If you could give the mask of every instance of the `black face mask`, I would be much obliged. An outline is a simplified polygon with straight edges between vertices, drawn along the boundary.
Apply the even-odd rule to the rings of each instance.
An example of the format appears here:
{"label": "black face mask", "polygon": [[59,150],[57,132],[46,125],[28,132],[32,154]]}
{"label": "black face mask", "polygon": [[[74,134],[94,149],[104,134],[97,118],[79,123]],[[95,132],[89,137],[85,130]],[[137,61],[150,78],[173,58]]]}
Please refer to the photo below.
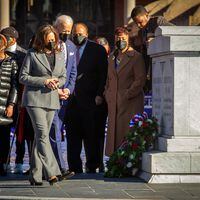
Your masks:
{"label": "black face mask", "polygon": [[69,39],[70,39],[71,34],[63,33],[61,33],[60,32],[59,37],[63,42],[65,42]]}
{"label": "black face mask", "polygon": [[123,50],[127,47],[127,41],[123,40],[118,40],[116,43],[116,47],[120,50],[122,51]]}
{"label": "black face mask", "polygon": [[73,41],[75,45],[80,46],[82,46],[86,41],[87,37],[80,35],[74,35],[73,37]]}
{"label": "black face mask", "polygon": [[55,42],[53,41],[52,41],[48,42],[48,44],[44,47],[47,49],[51,51],[54,50],[55,46]]}

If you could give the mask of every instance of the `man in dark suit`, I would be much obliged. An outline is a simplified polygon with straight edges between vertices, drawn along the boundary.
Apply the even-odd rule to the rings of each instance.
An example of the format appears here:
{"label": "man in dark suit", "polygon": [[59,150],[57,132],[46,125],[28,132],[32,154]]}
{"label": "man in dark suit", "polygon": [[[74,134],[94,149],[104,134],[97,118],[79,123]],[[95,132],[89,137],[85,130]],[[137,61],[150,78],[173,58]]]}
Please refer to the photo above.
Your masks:
{"label": "man in dark suit", "polygon": [[53,151],[56,158],[62,174],[67,174],[71,176],[69,172],[66,169],[66,168],[62,153],[62,137],[63,125],[64,115],[67,103],[67,100],[70,94],[72,94],[75,86],[76,77],[77,73],[76,58],[76,47],[73,43],[69,38],[72,29],[73,23],[73,21],[71,17],[66,15],[62,15],[57,18],[55,23],[54,26],[59,34],[60,42],[65,54],[66,72],[66,76],[67,78],[64,86],[63,89],[59,89],[60,101],[61,105],[61,109],[56,111],[52,125],[50,133],[50,139]]}
{"label": "man in dark suit", "polygon": [[139,28],[138,35],[136,40],[138,44],[137,45],[133,44],[133,47],[141,53],[143,54],[145,61],[146,70],[147,74],[147,79],[145,91],[150,91],[152,87],[151,86],[151,81],[152,83],[151,76],[151,60],[149,56],[147,54],[147,50],[149,43],[155,36],[155,31],[158,26],[172,26],[173,24],[169,22],[162,16],[150,16],[148,12],[143,6],[139,5],[133,9],[131,13],[131,17],[135,23],[138,27]]}
{"label": "man in dark suit", "polygon": [[107,76],[107,55],[105,49],[101,46],[93,42],[88,39],[88,29],[86,25],[82,23],[78,23],[73,26],[72,35],[73,41],[77,48],[76,56],[77,66],[77,76],[75,88],[74,92],[71,98],[66,111],[66,119],[67,141],[67,155],[69,167],[69,171],[73,171],[76,173],[83,173],[82,165],[82,161],[80,157],[83,141],[86,157],[86,173],[95,173],[100,164],[100,154],[99,150],[100,144],[100,132],[98,131],[101,127],[105,128],[105,123],[99,122],[98,115],[101,109],[105,109],[102,106],[104,102],[103,94]]}

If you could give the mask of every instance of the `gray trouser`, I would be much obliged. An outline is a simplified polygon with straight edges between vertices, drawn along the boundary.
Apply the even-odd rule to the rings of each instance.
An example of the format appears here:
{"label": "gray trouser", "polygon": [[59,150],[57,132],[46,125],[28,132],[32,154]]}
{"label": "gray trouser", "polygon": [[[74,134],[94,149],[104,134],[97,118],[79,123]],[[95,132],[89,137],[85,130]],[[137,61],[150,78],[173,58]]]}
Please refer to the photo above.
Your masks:
{"label": "gray trouser", "polygon": [[33,147],[33,149],[31,159],[31,178],[38,182],[42,182],[42,173],[44,169],[44,171],[47,181],[49,177],[61,174],[60,170],[54,155],[50,144],[49,135],[50,130],[53,119],[55,112],[55,110],[44,108],[30,107],[26,107],[27,111],[31,119],[34,130],[35,136]]}

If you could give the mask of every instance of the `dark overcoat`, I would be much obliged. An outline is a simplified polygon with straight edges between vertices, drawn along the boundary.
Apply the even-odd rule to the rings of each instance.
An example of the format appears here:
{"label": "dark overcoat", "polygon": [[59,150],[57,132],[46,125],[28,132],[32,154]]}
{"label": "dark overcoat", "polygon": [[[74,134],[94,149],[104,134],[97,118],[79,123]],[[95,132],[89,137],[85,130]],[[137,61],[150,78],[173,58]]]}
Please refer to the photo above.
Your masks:
{"label": "dark overcoat", "polygon": [[106,86],[105,95],[108,106],[108,125],[106,147],[106,155],[110,156],[122,142],[124,137],[127,133],[129,129],[129,123],[131,118],[134,114],[143,112],[144,106],[144,99],[143,88],[145,81],[145,67],[143,58],[141,54],[131,48],[129,48],[127,52],[125,52],[121,61],[117,69],[115,69],[115,62],[113,54],[109,57],[108,74],[107,82]]}

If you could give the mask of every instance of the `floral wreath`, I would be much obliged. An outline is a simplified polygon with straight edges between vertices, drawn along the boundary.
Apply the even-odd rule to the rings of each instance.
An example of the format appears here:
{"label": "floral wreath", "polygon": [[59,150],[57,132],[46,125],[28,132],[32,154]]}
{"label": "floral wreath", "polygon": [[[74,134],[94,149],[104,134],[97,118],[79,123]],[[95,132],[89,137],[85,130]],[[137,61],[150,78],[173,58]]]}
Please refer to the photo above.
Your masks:
{"label": "floral wreath", "polygon": [[158,134],[158,123],[156,118],[152,117],[148,118],[148,116],[146,112],[144,112],[141,114],[134,115],[129,124],[130,128],[128,133],[119,147],[110,157],[106,164],[107,169],[105,173],[105,177],[124,177],[131,176],[135,175],[137,171],[141,168],[142,158],[142,153],[149,150],[152,150],[154,146],[155,140]]}

